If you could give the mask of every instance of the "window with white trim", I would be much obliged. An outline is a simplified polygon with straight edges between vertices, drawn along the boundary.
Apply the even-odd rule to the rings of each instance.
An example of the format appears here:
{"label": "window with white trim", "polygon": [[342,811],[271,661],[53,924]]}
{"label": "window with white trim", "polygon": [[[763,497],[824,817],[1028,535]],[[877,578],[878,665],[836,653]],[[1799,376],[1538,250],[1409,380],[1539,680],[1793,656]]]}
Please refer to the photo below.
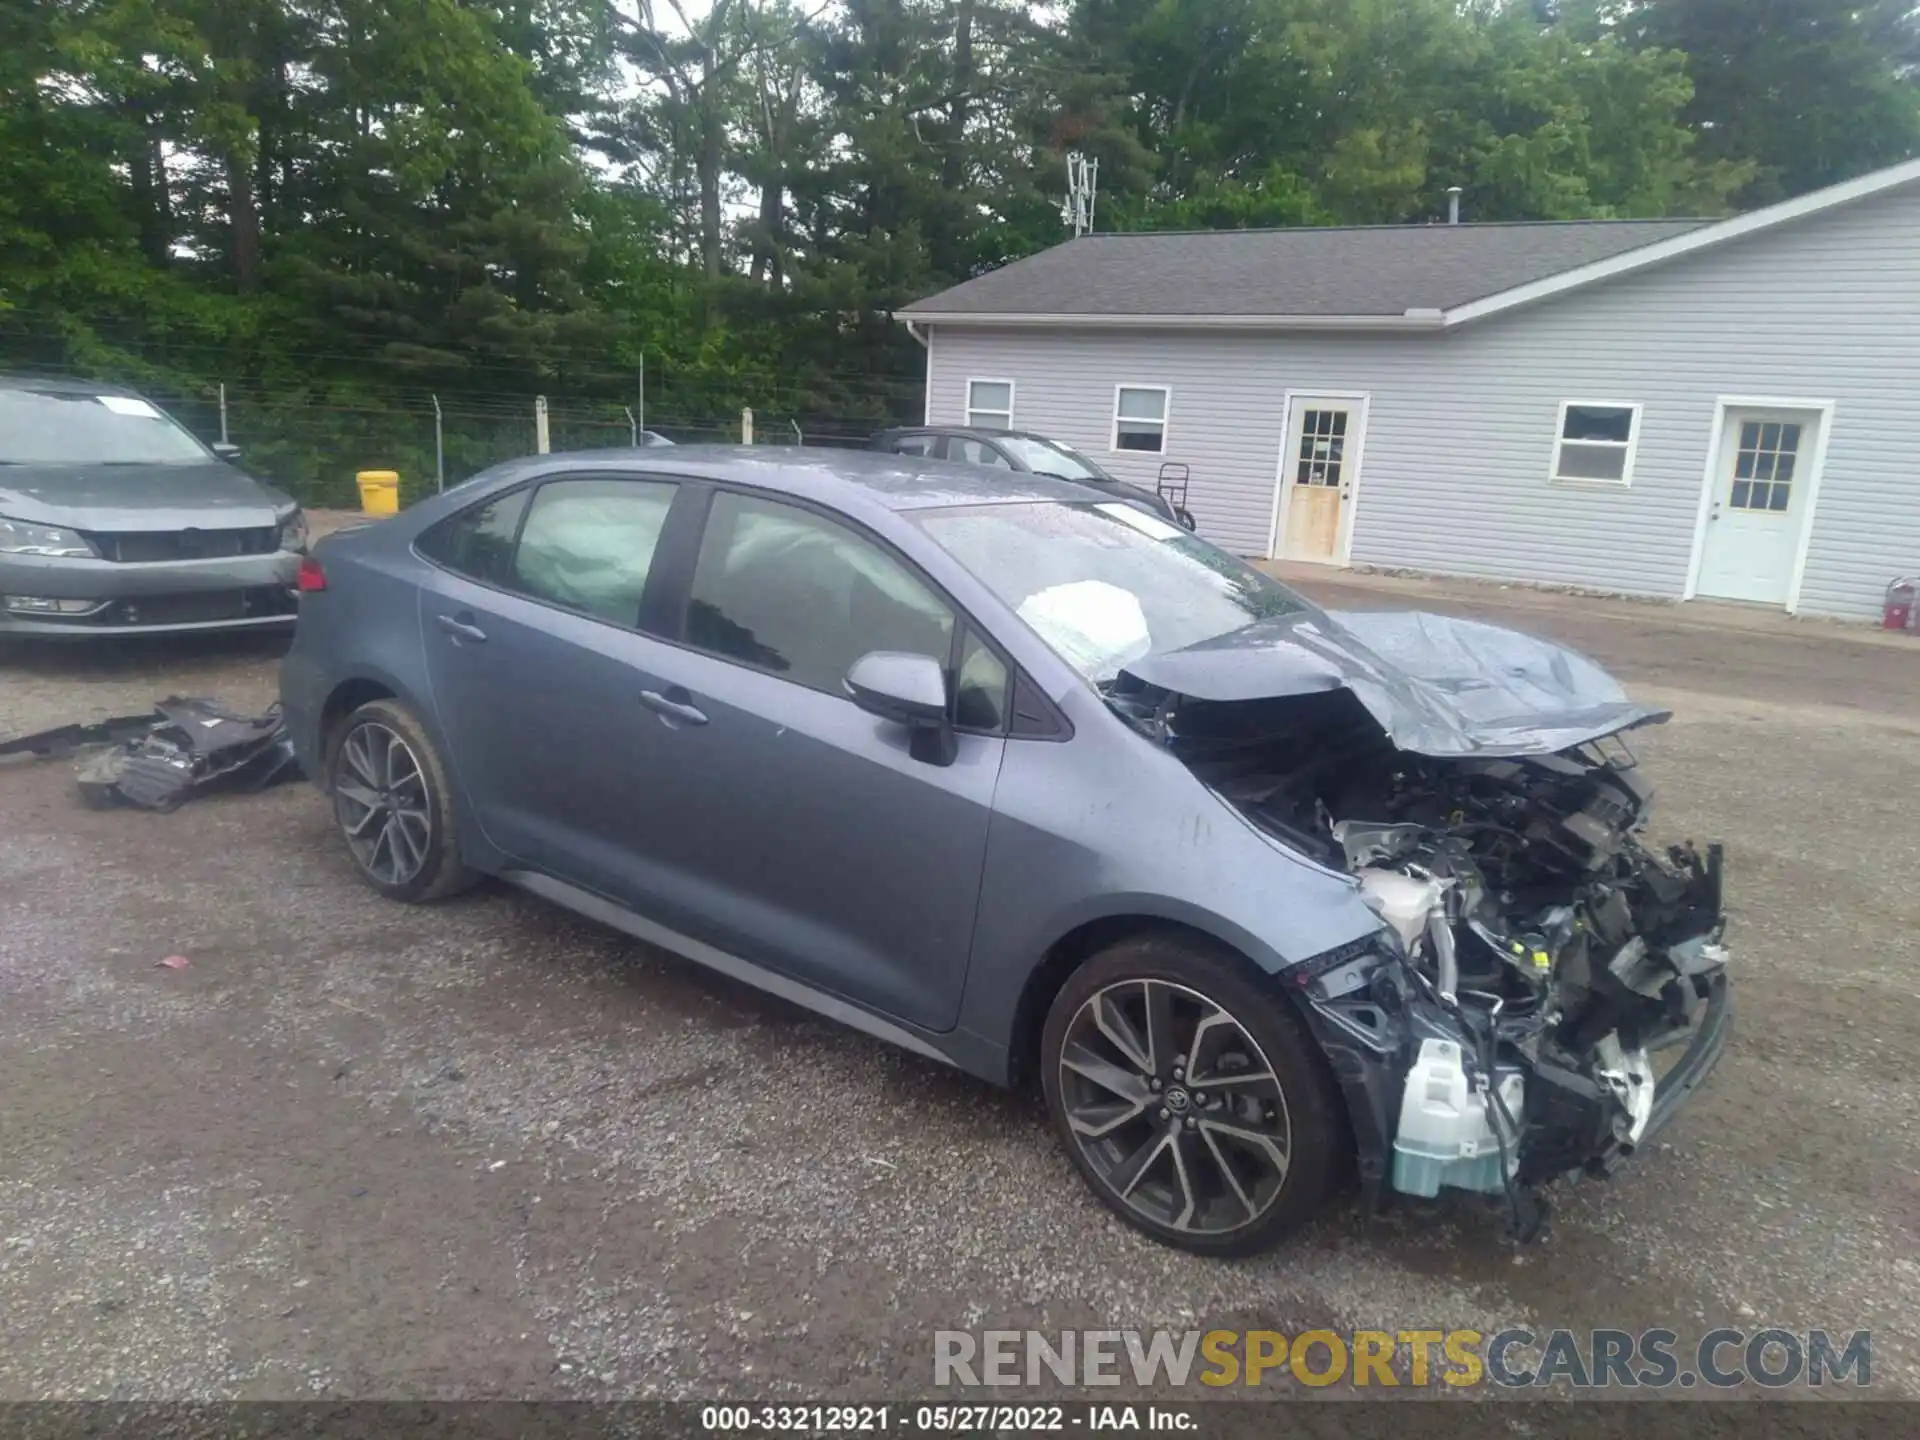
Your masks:
{"label": "window with white trim", "polygon": [[1164,453],[1170,393],[1165,386],[1122,386],[1116,387],[1112,448],[1116,451]]}
{"label": "window with white trim", "polygon": [[966,423],[968,427],[1012,428],[1014,396],[1013,381],[974,379],[968,381],[966,416]]}
{"label": "window with white trim", "polygon": [[1630,484],[1641,410],[1640,404],[1568,401],[1561,403],[1552,477],[1556,481],[1612,483]]}

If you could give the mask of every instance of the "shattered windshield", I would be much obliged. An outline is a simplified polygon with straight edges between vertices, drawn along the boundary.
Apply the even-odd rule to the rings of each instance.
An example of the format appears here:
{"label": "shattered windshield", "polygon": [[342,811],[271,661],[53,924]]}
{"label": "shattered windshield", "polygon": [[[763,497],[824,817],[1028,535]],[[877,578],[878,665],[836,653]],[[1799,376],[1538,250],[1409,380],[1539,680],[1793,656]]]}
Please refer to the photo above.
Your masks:
{"label": "shattered windshield", "polygon": [[1087,503],[1044,502],[964,507],[919,512],[915,517],[929,535],[1004,601],[1082,675],[1099,685],[1144,656],[1171,652],[1223,636],[1265,619],[1310,611],[1307,601],[1241,560],[1129,503],[1095,501]]}
{"label": "shattered windshield", "polygon": [[137,397],[72,391],[0,388],[0,464],[33,465],[132,464],[184,464],[206,462],[209,453],[200,443],[151,404]]}
{"label": "shattered windshield", "polygon": [[1067,446],[1030,437],[1007,436],[998,438],[998,443],[1021,462],[1031,472],[1076,481],[1088,480],[1107,481],[1111,478],[1085,458]]}

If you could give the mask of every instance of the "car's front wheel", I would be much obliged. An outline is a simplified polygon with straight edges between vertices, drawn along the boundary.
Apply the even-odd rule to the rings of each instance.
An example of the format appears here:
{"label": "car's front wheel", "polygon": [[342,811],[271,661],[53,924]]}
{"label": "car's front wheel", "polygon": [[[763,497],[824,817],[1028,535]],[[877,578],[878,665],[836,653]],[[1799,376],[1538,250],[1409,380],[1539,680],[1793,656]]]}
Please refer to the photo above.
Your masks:
{"label": "car's front wheel", "polygon": [[1231,959],[1182,936],[1152,936],[1124,942],[1092,958],[1070,977],[1052,1005],[1042,1037],[1041,1071],[1050,1115],[1076,1166],[1100,1199],[1130,1223],[1172,1246],[1208,1255],[1244,1255],[1269,1247],[1303,1224],[1320,1208],[1338,1172],[1344,1134],[1334,1082],[1308,1033],[1285,999],[1253,983]]}
{"label": "car's front wheel", "polygon": [[369,702],[350,714],[333,733],[328,751],[327,778],[337,823],[348,850],[363,879],[388,898],[409,902],[424,902],[447,898],[472,884],[477,877],[461,862],[454,820],[453,797],[444,766],[416,716],[395,700]]}

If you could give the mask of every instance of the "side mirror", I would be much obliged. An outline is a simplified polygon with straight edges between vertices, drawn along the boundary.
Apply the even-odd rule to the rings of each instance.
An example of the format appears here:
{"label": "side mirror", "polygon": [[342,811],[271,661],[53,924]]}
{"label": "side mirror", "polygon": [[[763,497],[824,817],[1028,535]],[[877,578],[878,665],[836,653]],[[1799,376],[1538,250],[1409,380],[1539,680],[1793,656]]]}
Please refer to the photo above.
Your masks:
{"label": "side mirror", "polygon": [[232,460],[238,457],[241,452],[239,446],[228,442],[215,442],[210,447],[213,453],[218,457],[224,460]]}
{"label": "side mirror", "polygon": [[852,665],[843,683],[848,695],[859,709],[910,729],[910,752],[913,758],[937,765],[950,765],[958,752],[950,716],[945,670],[932,656],[877,650],[864,655]]}

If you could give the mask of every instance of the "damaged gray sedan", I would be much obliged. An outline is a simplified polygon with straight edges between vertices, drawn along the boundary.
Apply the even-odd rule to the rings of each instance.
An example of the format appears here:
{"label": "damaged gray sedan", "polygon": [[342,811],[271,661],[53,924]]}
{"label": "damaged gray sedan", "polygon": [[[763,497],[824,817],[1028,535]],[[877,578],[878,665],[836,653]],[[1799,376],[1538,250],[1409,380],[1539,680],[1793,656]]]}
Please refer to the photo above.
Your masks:
{"label": "damaged gray sedan", "polygon": [[1491,1196],[1520,1236],[1538,1231],[1549,1181],[1605,1172],[1643,1147],[1717,1062],[1729,1022],[1718,847],[1653,850],[1640,838],[1651,792],[1622,737],[1658,719],[1586,659],[1499,627],[1424,615],[1325,613],[1261,573],[1153,515],[1043,479],[874,455],[683,449],[659,455],[544,457],[499,469],[388,522],[324,539],[301,571],[302,615],[281,682],[286,720],[305,768],[327,788],[349,857],[374,887],[402,902],[441,899],[488,873],[870,1033],[1003,1084],[1039,1081],[1066,1151],[1100,1200],[1157,1239],[1204,1254],[1247,1254],[1295,1230],[1356,1170],[1365,1204],[1453,1189]]}

